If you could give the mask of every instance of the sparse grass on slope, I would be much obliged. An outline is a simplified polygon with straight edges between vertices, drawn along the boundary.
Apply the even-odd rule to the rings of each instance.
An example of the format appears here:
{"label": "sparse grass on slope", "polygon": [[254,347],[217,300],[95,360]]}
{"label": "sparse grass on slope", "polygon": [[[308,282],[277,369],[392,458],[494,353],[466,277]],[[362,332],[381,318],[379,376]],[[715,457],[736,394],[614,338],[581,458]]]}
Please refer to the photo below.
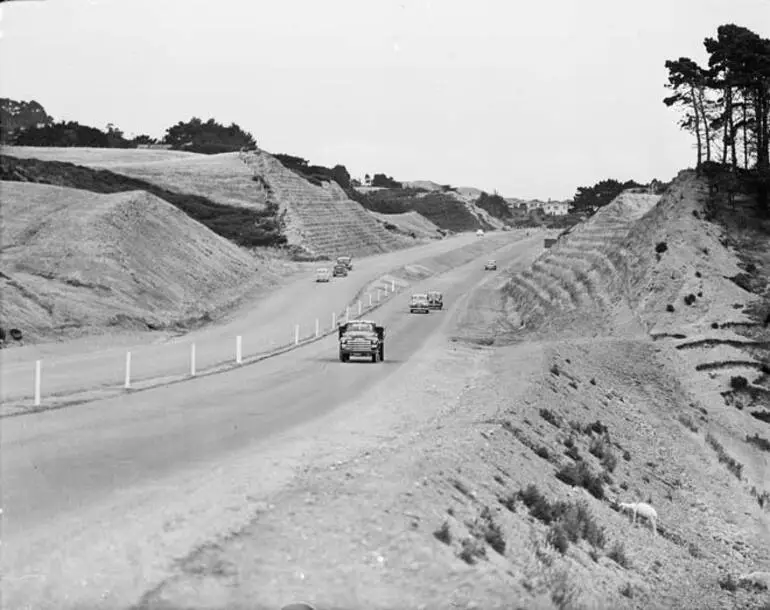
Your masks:
{"label": "sparse grass on slope", "polygon": [[98,170],[63,162],[22,159],[0,154],[0,179],[7,181],[29,182],[62,186],[104,194],[134,191],[145,191],[168,202],[223,237],[245,247],[272,246],[285,243],[285,238],[281,233],[276,206],[269,206],[264,209],[249,209],[216,203],[200,195],[181,193],[163,188],[145,181],[129,177],[107,170]]}

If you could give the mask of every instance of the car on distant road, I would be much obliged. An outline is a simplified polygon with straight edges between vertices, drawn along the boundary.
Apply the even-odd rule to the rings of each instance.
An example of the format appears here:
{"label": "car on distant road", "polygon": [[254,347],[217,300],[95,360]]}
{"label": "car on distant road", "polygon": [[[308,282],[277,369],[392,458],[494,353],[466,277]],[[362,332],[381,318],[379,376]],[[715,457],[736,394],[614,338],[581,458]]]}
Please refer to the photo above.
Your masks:
{"label": "car on distant road", "polygon": [[479,229],[476,231],[476,235],[479,237],[483,237],[484,235],[485,234],[483,229]]}
{"label": "car on distant road", "polygon": [[439,310],[443,309],[443,296],[441,292],[434,290],[432,290],[427,292],[428,304],[430,309]]}
{"label": "car on distant road", "polygon": [[421,294],[413,294],[410,301],[410,313],[430,313],[430,307],[428,298],[428,294],[419,293]]}
{"label": "car on distant road", "polygon": [[384,328],[369,320],[354,320],[338,326],[339,350],[339,358],[341,362],[348,362],[352,356],[370,357],[373,363],[384,360]]}
{"label": "car on distant road", "polygon": [[347,277],[348,273],[348,269],[347,266],[340,264],[336,264],[333,269],[333,277]]}
{"label": "car on distant road", "polygon": [[330,282],[332,277],[331,271],[327,268],[318,268],[316,271],[316,277],[315,282]]}
{"label": "car on distant road", "polygon": [[336,265],[344,265],[350,272],[353,268],[352,258],[349,256],[339,256],[336,260]]}
{"label": "car on distant road", "polygon": [[485,265],[484,270],[497,270],[497,265],[496,260],[488,260],[486,264]]}

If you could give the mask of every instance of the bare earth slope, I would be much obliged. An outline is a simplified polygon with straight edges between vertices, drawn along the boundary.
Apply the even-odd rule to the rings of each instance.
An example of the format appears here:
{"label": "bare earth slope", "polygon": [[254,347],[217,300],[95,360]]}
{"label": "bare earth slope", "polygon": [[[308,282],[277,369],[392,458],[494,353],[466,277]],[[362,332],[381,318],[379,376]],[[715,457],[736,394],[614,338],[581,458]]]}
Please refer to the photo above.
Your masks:
{"label": "bare earth slope", "polygon": [[[468,294],[456,315],[396,383],[385,384],[349,406],[347,421],[325,422],[327,457],[310,461],[291,486],[269,497],[249,527],[214,545],[204,546],[180,563],[178,576],[145,596],[138,608],[272,608],[302,598],[321,608],[538,608],[739,609],[766,608],[770,567],[768,452],[758,443],[745,443],[746,434],[768,439],[768,425],[733,406],[708,384],[709,370],[696,371],[689,360],[704,344],[683,349],[654,333],[664,319],[671,331],[709,329],[709,339],[723,339],[736,327],[712,328],[711,320],[727,320],[757,299],[725,278],[737,270],[737,258],[721,244],[720,228],[701,222],[708,195],[704,183],[685,172],[659,202],[628,193],[540,257],[529,272],[501,273]],[[616,502],[650,502],[658,513],[656,536],[645,522],[633,527]],[[366,443],[364,425],[376,425],[380,435]],[[750,356],[768,361],[763,345],[753,345]],[[658,261],[657,243],[669,245]],[[693,306],[682,302],[693,290]],[[754,579],[738,578],[755,571]]]}
{"label": "bare earth slope", "polygon": [[335,182],[324,182],[322,186],[316,186],[285,167],[276,159],[266,152],[242,153],[242,161],[267,184],[272,200],[279,204],[284,215],[285,232],[290,244],[302,247],[313,254],[331,256],[344,255],[361,256],[389,251],[413,245],[414,240],[386,230],[384,225],[358,203],[348,198],[344,191]]}
{"label": "bare earth slope", "polygon": [[2,326],[22,328],[29,339],[120,326],[161,327],[205,315],[235,299],[253,279],[255,263],[247,253],[190,218],[169,203],[141,191],[102,195],[74,189],[28,183],[2,182],[2,267],[3,273]]}

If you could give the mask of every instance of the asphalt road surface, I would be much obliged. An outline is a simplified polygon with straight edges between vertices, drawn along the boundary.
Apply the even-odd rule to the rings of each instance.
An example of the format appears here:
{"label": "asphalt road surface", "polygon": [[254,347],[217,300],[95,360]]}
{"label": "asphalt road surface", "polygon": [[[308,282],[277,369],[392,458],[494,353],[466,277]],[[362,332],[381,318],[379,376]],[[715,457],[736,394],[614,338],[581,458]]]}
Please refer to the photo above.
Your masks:
{"label": "asphalt road surface", "polygon": [[[474,234],[462,234],[448,239],[390,253],[354,260],[354,269],[347,278],[338,278],[327,284],[315,284],[313,272],[300,275],[297,280],[269,295],[254,305],[243,308],[224,322],[157,344],[82,352],[75,349],[68,353],[66,345],[50,347],[56,352],[47,356],[34,346],[4,350],[0,354],[0,397],[5,404],[32,404],[34,360],[42,358],[42,395],[44,403],[88,390],[110,387],[119,389],[123,384],[126,349],[132,350],[132,378],[134,382],[186,375],[189,370],[190,344],[195,341],[197,366],[199,371],[234,359],[236,334],[243,336],[243,357],[277,348],[293,341],[295,324],[300,324],[303,338],[314,334],[316,317],[322,328],[330,328],[332,312],[342,313],[361,288],[396,267],[416,263],[425,258],[453,250],[479,241]],[[508,233],[495,233],[484,238],[491,248],[513,235]]]}
{"label": "asphalt road surface", "polygon": [[[340,364],[334,335],[319,341],[253,365],[181,383],[62,409],[2,420],[3,567],[3,608],[122,607],[149,586],[152,563],[160,561],[146,549],[161,545],[162,532],[139,528],[142,516],[170,511],[170,493],[188,471],[214,471],[217,464],[235,452],[253,451],[292,428],[316,420],[346,402],[364,397],[368,388],[396,374],[441,325],[456,303],[491,275],[483,270],[483,258],[412,287],[416,292],[433,285],[444,292],[445,311],[427,314],[408,314],[409,293],[397,295],[370,316],[386,327],[385,362],[375,364],[364,360]],[[543,238],[536,236],[510,245],[495,253],[501,269],[540,250]],[[190,494],[188,511],[194,513],[194,500]]]}

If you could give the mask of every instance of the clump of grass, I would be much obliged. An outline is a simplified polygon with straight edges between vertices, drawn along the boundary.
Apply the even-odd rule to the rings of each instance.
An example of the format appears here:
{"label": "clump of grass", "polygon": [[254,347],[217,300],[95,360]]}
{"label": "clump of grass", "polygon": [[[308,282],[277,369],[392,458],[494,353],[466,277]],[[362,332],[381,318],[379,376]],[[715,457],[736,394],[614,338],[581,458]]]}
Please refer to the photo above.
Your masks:
{"label": "clump of grass", "polygon": [[722,577],[717,581],[721,589],[731,592],[735,592],[738,588],[738,584],[731,574],[726,574],[728,575]]}
{"label": "clump of grass", "polygon": [[560,426],[560,420],[558,416],[550,410],[542,407],[539,411],[540,416],[546,421],[557,428],[561,427]]}
{"label": "clump of grass", "polygon": [[565,454],[576,462],[581,461],[582,457],[579,452],[576,446],[570,446],[565,452]]}
{"label": "clump of grass", "polygon": [[451,540],[452,540],[450,528],[448,521],[444,521],[444,522],[440,528],[433,532],[433,536],[438,540],[448,545],[451,544]]}
{"label": "clump of grass", "polygon": [[474,538],[467,538],[462,541],[461,549],[458,555],[460,559],[471,565],[475,564],[477,559],[486,557],[486,547],[478,540]]}
{"label": "clump of grass", "polygon": [[709,432],[706,437],[706,441],[716,452],[720,463],[724,463],[730,472],[734,474],[739,479],[741,479],[743,465],[728,454],[726,452],[720,442]]}
{"label": "clump of grass", "polygon": [[569,540],[563,526],[559,523],[554,523],[549,530],[545,541],[552,546],[563,555],[565,554],[569,547]]}
{"label": "clump of grass", "polygon": [[697,278],[701,278],[702,276],[701,272],[696,270],[695,275]]}
{"label": "clump of grass", "polygon": [[620,590],[621,595],[630,599],[634,597],[633,589],[630,583],[626,583]]}
{"label": "clump of grass", "polygon": [[591,378],[590,380],[590,384],[595,386],[597,383],[595,378]]}
{"label": "clump of grass", "polygon": [[592,547],[603,548],[606,542],[605,530],[598,524],[585,503],[557,501],[552,503],[541,493],[535,485],[531,484],[526,488],[519,491],[519,497],[529,510],[532,516],[546,525],[551,525],[546,541],[564,555],[570,542],[575,543],[581,540],[587,541]]}
{"label": "clump of grass", "polygon": [[631,459],[631,455],[629,451],[628,450],[624,450],[623,455],[623,459],[626,461],[630,461]]}
{"label": "clump of grass", "polygon": [[735,391],[740,391],[745,390],[748,386],[748,381],[746,377],[738,375],[740,376],[732,376],[730,380],[730,384],[731,388]]}
{"label": "clump of grass", "polygon": [[548,450],[545,446],[537,446],[534,451],[536,455],[537,455],[542,458],[547,460],[550,458],[550,454]]}
{"label": "clump of grass", "polygon": [[684,297],[684,301],[686,305],[690,306],[695,302],[696,298],[695,294],[690,293]]}
{"label": "clump of grass", "polygon": [[516,507],[518,498],[518,494],[510,494],[503,497],[498,498],[499,502],[507,509],[511,512],[516,512]]}
{"label": "clump of grass", "polygon": [[617,459],[612,451],[607,436],[603,437],[594,437],[591,442],[589,449],[589,452],[600,460],[604,468],[609,472],[613,472],[617,464]]}
{"label": "clump of grass", "polygon": [[601,477],[593,473],[588,465],[585,462],[581,461],[576,463],[567,465],[561,468],[555,475],[560,481],[572,486],[579,486],[584,488],[592,495],[598,499],[604,499],[604,486]]}
{"label": "clump of grass", "polygon": [[719,327],[719,323],[715,322],[712,322],[711,324],[711,328],[714,329],[718,329]]}
{"label": "clump of grass", "polygon": [[554,375],[559,377],[561,373],[559,368],[557,364],[553,364],[550,368],[550,372]]}
{"label": "clump of grass", "polygon": [[666,242],[660,242],[656,244],[655,251],[658,255],[660,255],[664,253],[668,250],[668,247]]}
{"label": "clump of grass", "polygon": [[629,568],[630,562],[626,554],[624,545],[620,541],[616,541],[607,554],[608,557],[614,561],[619,565],[624,568]]}
{"label": "clump of grass", "polygon": [[457,479],[452,479],[451,482],[453,487],[459,491],[462,494],[467,497],[471,498],[472,494],[466,485],[461,481]]}
{"label": "clump of grass", "polygon": [[495,522],[492,514],[488,507],[485,507],[481,514],[481,521],[480,528],[484,539],[499,555],[504,555],[506,547],[506,543],[500,526]]}
{"label": "clump of grass", "polygon": [[680,414],[678,417],[678,421],[687,428],[696,434],[699,430],[696,424],[691,417],[687,414]]}
{"label": "clump of grass", "polygon": [[601,422],[599,419],[594,422],[586,425],[583,429],[585,434],[590,434],[595,433],[599,435],[605,435],[608,431],[608,427]]}
{"label": "clump of grass", "polygon": [[669,312],[674,312],[675,310],[673,304],[668,304],[666,307],[666,311]]}
{"label": "clump of grass", "polygon": [[754,445],[763,451],[770,452],[770,440],[760,436],[757,432],[754,436],[746,435],[746,442]]}

